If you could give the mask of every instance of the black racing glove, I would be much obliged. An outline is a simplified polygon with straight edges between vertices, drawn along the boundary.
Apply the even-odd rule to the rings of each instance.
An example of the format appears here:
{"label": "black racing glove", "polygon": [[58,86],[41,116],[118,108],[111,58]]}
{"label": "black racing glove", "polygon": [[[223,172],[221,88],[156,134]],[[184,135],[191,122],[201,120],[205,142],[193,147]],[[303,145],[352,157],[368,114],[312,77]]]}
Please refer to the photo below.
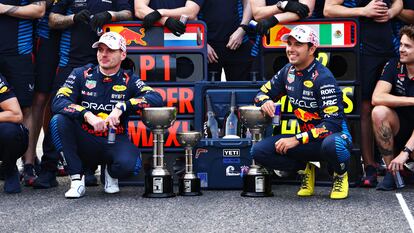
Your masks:
{"label": "black racing glove", "polygon": [[88,24],[90,20],[90,16],[91,14],[88,9],[84,9],[80,11],[74,15],[73,20],[75,24],[79,23],[83,23]]}
{"label": "black racing glove", "polygon": [[146,15],[143,20],[143,26],[145,29],[149,29],[150,28],[158,21],[162,18],[161,14],[156,10],[154,10],[154,11]]}
{"label": "black racing glove", "polygon": [[103,25],[108,23],[111,22],[112,18],[112,16],[109,12],[106,11],[102,12],[101,12],[94,15],[93,16],[90,21],[90,25],[95,32],[97,29],[98,28],[102,28]]}
{"label": "black racing glove", "polygon": [[275,17],[273,16],[269,18],[259,21],[256,26],[256,30],[258,34],[263,36],[264,35],[269,34],[269,32],[270,28],[271,28],[279,23],[278,19]]}
{"label": "black racing glove", "polygon": [[307,5],[296,1],[288,1],[283,11],[292,12],[298,14],[301,19],[306,18],[308,15],[310,10],[309,9]]}
{"label": "black racing glove", "polygon": [[169,17],[166,21],[164,26],[168,28],[174,35],[179,36],[185,33],[186,27],[187,26],[178,20]]}

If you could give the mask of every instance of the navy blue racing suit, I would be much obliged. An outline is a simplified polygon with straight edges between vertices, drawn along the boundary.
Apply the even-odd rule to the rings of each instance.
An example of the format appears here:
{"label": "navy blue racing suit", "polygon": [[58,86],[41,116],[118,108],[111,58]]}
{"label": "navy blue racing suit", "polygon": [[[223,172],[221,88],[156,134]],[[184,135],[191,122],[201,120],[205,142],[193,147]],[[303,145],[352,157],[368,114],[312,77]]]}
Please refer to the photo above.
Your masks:
{"label": "navy blue racing suit", "polygon": [[[350,151],[352,144],[352,139],[348,129],[343,109],[342,93],[338,86],[334,77],[331,72],[315,59],[306,69],[299,71],[295,70],[294,66],[290,64],[285,65],[272,79],[262,86],[255,98],[256,105],[260,106],[270,100],[276,101],[286,94],[299,124],[301,132],[295,135],[279,135],[266,138],[255,145],[252,149],[252,155],[257,162],[268,167],[279,170],[298,170],[304,167],[305,161],[327,161],[329,165],[336,173],[341,174],[347,171],[348,162],[350,157]],[[277,154],[274,143],[280,139],[294,136],[301,143],[293,148],[289,149],[285,155]]]}
{"label": "navy blue racing suit", "polygon": [[[57,151],[62,151],[67,164],[67,171],[70,175],[77,174],[83,174],[82,162],[88,167],[101,163],[105,163],[111,176],[115,178],[124,178],[138,173],[141,167],[140,150],[128,139],[126,127],[128,115],[140,112],[142,108],[153,106],[157,107],[163,105],[161,96],[136,76],[121,69],[115,74],[111,76],[106,76],[101,73],[98,66],[89,65],[74,69],[56,95],[52,103],[52,111],[55,115],[50,122],[52,139]],[[84,114],[89,111],[95,115],[104,119],[108,116],[118,102],[124,103],[125,110],[121,116],[116,132],[116,141],[113,145],[107,143],[107,132],[95,132],[92,126],[84,120]]]}

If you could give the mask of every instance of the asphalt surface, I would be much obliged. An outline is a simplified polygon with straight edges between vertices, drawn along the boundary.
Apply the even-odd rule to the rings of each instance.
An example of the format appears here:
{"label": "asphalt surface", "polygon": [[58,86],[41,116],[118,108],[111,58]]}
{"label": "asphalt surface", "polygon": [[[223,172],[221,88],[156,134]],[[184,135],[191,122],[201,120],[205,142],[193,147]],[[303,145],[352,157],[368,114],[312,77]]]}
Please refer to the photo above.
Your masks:
{"label": "asphalt surface", "polygon": [[[308,198],[300,198],[296,196],[297,186],[293,185],[273,185],[274,197],[264,198],[248,198],[240,196],[240,191],[203,191],[203,196],[195,197],[178,197],[163,199],[142,198],[144,187],[121,187],[121,192],[117,194],[104,194],[102,186],[94,187],[88,187],[86,196],[80,199],[74,200],[64,199],[64,192],[69,188],[69,179],[62,176],[59,180],[60,186],[47,190],[34,190],[25,186],[22,193],[15,195],[0,194],[0,232],[139,232],[411,232],[409,224],[396,197],[396,191],[381,192],[374,189],[352,188],[348,199],[337,201],[329,199],[330,187],[316,187],[315,196]],[[398,192],[402,194],[412,213],[414,213],[414,186],[410,186]],[[3,182],[0,180],[0,188],[3,189]]]}

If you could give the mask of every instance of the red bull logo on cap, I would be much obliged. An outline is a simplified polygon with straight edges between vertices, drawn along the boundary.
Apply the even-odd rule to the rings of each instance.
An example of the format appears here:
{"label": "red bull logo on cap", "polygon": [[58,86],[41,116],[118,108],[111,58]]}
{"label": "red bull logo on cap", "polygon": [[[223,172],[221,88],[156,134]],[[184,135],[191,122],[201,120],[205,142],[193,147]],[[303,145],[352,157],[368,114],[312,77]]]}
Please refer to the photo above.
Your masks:
{"label": "red bull logo on cap", "polygon": [[147,42],[142,39],[145,37],[145,29],[143,28],[140,29],[139,32],[137,32],[128,28],[124,28],[118,33],[121,35],[125,38],[127,46],[132,44],[133,41],[136,45],[147,46]]}
{"label": "red bull logo on cap", "polygon": [[319,120],[321,119],[318,114],[317,112],[313,113],[306,111],[300,108],[298,108],[294,110],[294,112],[295,116],[300,120],[304,122],[308,122],[314,120]]}

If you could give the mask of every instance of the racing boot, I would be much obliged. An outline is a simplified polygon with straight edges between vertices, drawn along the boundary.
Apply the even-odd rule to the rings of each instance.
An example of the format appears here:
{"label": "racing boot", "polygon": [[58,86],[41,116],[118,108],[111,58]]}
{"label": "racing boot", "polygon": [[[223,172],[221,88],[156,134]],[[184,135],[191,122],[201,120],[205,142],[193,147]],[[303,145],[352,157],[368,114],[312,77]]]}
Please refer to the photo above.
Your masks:
{"label": "racing boot", "polygon": [[339,175],[336,173],[334,173],[333,181],[333,185],[332,190],[330,196],[331,199],[343,199],[348,197],[349,186],[348,179],[348,175],[346,171],[343,175]]}
{"label": "racing boot", "polygon": [[105,193],[113,194],[114,193],[118,193],[120,190],[118,184],[118,179],[113,178],[109,175],[107,165],[105,168],[105,184],[104,189]]}
{"label": "racing boot", "polygon": [[85,177],[79,174],[77,174],[70,176],[71,178],[71,185],[69,190],[65,193],[65,197],[67,198],[74,199],[82,197],[85,195],[86,188],[85,187]]}
{"label": "racing boot", "polygon": [[301,171],[302,175],[303,175],[300,189],[297,193],[298,196],[304,197],[308,196],[312,196],[314,192],[315,178],[315,165],[311,164],[312,163],[307,163],[306,167],[304,171]]}

